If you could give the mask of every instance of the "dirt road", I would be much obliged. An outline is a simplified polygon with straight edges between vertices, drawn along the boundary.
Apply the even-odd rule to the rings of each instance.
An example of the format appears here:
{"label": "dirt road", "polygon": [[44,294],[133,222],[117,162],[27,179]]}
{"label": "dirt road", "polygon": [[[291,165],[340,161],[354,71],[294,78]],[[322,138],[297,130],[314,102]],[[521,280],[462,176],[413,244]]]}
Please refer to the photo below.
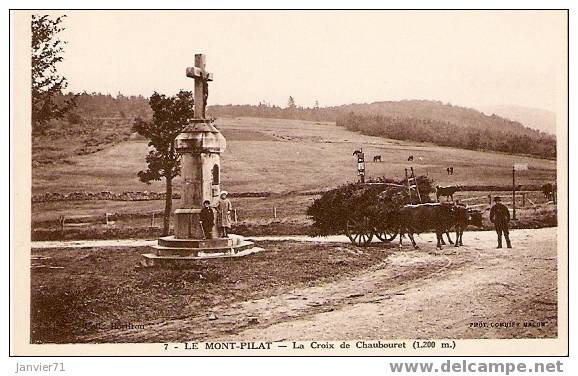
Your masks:
{"label": "dirt road", "polygon": [[[31,242],[31,248],[35,249],[58,248],[76,248],[131,247],[151,246],[157,244],[157,240],[137,239],[112,239],[108,240],[80,240],[58,241],[35,241]],[[307,242],[319,242],[330,243],[341,242],[348,243],[349,241],[347,237],[343,235],[339,235],[319,237],[312,237],[305,235],[285,235],[283,236],[271,236],[245,237],[249,240],[260,241],[282,241],[291,240]]]}
{"label": "dirt road", "polygon": [[495,232],[469,232],[466,238],[467,246],[459,248],[447,247],[442,251],[435,251],[432,234],[421,235],[422,249],[412,251],[407,247],[390,255],[387,260],[362,274],[343,278],[333,282],[300,288],[287,293],[214,307],[204,314],[167,321],[146,323],[145,328],[109,330],[81,338],[81,342],[146,342],[196,340],[332,340],[422,338],[530,338],[557,337],[557,279],[556,228],[535,230],[516,230],[511,233],[514,249],[495,249]]}
{"label": "dirt road", "polygon": [[[222,338],[235,340],[258,339],[278,340],[283,339],[308,340],[314,339],[335,340],[343,339],[408,338],[522,338],[555,337],[557,332],[556,275],[556,236],[554,231],[543,231],[539,240],[532,234],[516,233],[515,239],[516,248],[512,250],[490,248],[486,249],[477,248],[471,249],[474,261],[444,273],[443,268],[425,278],[380,293],[381,299],[372,299],[344,306],[339,309],[260,328],[245,330],[235,335]],[[485,244],[491,245],[494,241],[492,233],[485,233],[483,239]],[[398,256],[394,262],[400,263],[411,262],[411,257]],[[376,293],[366,289],[365,294]],[[453,260],[449,256],[448,265]],[[376,275],[363,278],[370,279]]]}

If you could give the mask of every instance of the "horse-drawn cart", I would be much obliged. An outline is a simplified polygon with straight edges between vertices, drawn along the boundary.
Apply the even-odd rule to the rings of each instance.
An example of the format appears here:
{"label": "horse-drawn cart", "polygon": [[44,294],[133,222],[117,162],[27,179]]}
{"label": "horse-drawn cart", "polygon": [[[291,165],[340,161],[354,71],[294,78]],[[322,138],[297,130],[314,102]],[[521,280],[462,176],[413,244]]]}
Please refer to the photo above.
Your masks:
{"label": "horse-drawn cart", "polygon": [[[314,227],[318,235],[345,234],[355,246],[367,246],[375,238],[383,242],[391,242],[397,237],[399,226],[397,215],[400,208],[406,204],[419,202],[417,197],[411,194],[407,184],[407,180],[397,181],[390,179],[381,179],[381,182],[355,183],[345,185],[325,193],[322,197],[316,200],[308,210],[308,214],[314,219]],[[428,197],[427,194],[432,191],[430,179],[420,176],[415,180],[423,196]]]}

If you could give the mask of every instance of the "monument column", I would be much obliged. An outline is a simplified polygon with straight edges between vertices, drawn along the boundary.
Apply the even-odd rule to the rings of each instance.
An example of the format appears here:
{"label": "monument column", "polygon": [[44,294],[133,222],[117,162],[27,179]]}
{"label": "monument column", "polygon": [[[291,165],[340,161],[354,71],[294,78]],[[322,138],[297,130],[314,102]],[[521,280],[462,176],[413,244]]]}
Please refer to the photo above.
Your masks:
{"label": "monument column", "polygon": [[[192,121],[175,140],[176,151],[181,154],[181,171],[182,187],[180,208],[175,210],[175,239],[201,239],[205,237],[200,222],[200,213],[204,201],[209,200],[212,204],[220,192],[220,154],[226,149],[226,140],[214,126],[212,120],[205,118],[206,101],[208,96],[208,82],[212,80],[212,75],[205,70],[205,56],[198,53],[195,57],[195,66],[187,68],[186,73],[187,77],[194,78],[195,82],[194,102],[195,110],[195,117]],[[217,237],[217,228],[213,227],[213,237]]]}

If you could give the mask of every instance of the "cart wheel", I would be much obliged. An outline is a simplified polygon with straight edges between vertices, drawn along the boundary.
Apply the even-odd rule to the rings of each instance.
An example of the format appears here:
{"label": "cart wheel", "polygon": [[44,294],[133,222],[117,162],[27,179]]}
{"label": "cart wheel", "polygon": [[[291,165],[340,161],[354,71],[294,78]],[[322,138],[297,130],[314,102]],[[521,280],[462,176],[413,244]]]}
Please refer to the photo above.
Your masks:
{"label": "cart wheel", "polygon": [[398,233],[397,229],[390,228],[380,229],[375,228],[374,232],[377,238],[383,242],[389,242],[393,241],[396,237]]}
{"label": "cart wheel", "polygon": [[347,220],[346,227],[346,235],[354,245],[361,246],[365,246],[370,243],[373,237],[373,229],[370,223],[370,219],[367,217],[360,218],[351,218]]}

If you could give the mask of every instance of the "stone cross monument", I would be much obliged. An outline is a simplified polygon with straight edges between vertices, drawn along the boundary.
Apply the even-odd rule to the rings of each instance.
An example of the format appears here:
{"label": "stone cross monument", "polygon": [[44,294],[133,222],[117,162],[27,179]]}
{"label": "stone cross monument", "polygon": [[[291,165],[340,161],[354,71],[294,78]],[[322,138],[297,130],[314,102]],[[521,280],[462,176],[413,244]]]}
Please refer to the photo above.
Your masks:
{"label": "stone cross monument", "polygon": [[175,139],[175,149],[181,156],[181,172],[182,186],[180,207],[175,210],[175,218],[174,235],[160,238],[157,245],[153,246],[154,253],[144,254],[143,265],[152,266],[163,262],[174,263],[208,257],[227,257],[244,255],[241,251],[250,249],[257,252],[257,247],[252,247],[253,243],[244,240],[242,236],[232,234],[227,237],[219,237],[215,222],[211,234],[204,234],[200,221],[200,213],[205,200],[210,201],[212,206],[216,205],[220,192],[220,173],[221,169],[220,154],[226,149],[226,140],[213,124],[213,120],[204,118],[208,93],[208,82],[212,81],[212,75],[205,70],[205,56],[198,53],[195,57],[195,65],[186,69],[186,76],[195,79],[194,103],[195,109],[195,117]]}
{"label": "stone cross monument", "polygon": [[[195,118],[175,140],[176,151],[181,154],[181,171],[182,187],[180,208],[175,211],[175,237],[180,239],[195,238],[204,238],[200,224],[199,217],[204,200],[209,200],[213,205],[220,194],[220,154],[226,149],[226,140],[214,126],[213,121],[205,118],[206,101],[208,96],[208,82],[212,80],[212,75],[205,70],[205,56],[198,53],[195,57],[195,66],[187,68],[186,73],[187,77],[192,77],[195,81],[194,101],[195,105]],[[217,229],[213,227],[213,237],[217,236]]]}
{"label": "stone cross monument", "polygon": [[207,72],[205,69],[206,68],[205,57],[202,53],[195,55],[195,66],[186,68],[186,76],[194,79],[195,81],[194,93],[195,115],[197,118],[204,119],[206,115],[206,108],[208,96],[208,82],[213,81],[212,73]]}

